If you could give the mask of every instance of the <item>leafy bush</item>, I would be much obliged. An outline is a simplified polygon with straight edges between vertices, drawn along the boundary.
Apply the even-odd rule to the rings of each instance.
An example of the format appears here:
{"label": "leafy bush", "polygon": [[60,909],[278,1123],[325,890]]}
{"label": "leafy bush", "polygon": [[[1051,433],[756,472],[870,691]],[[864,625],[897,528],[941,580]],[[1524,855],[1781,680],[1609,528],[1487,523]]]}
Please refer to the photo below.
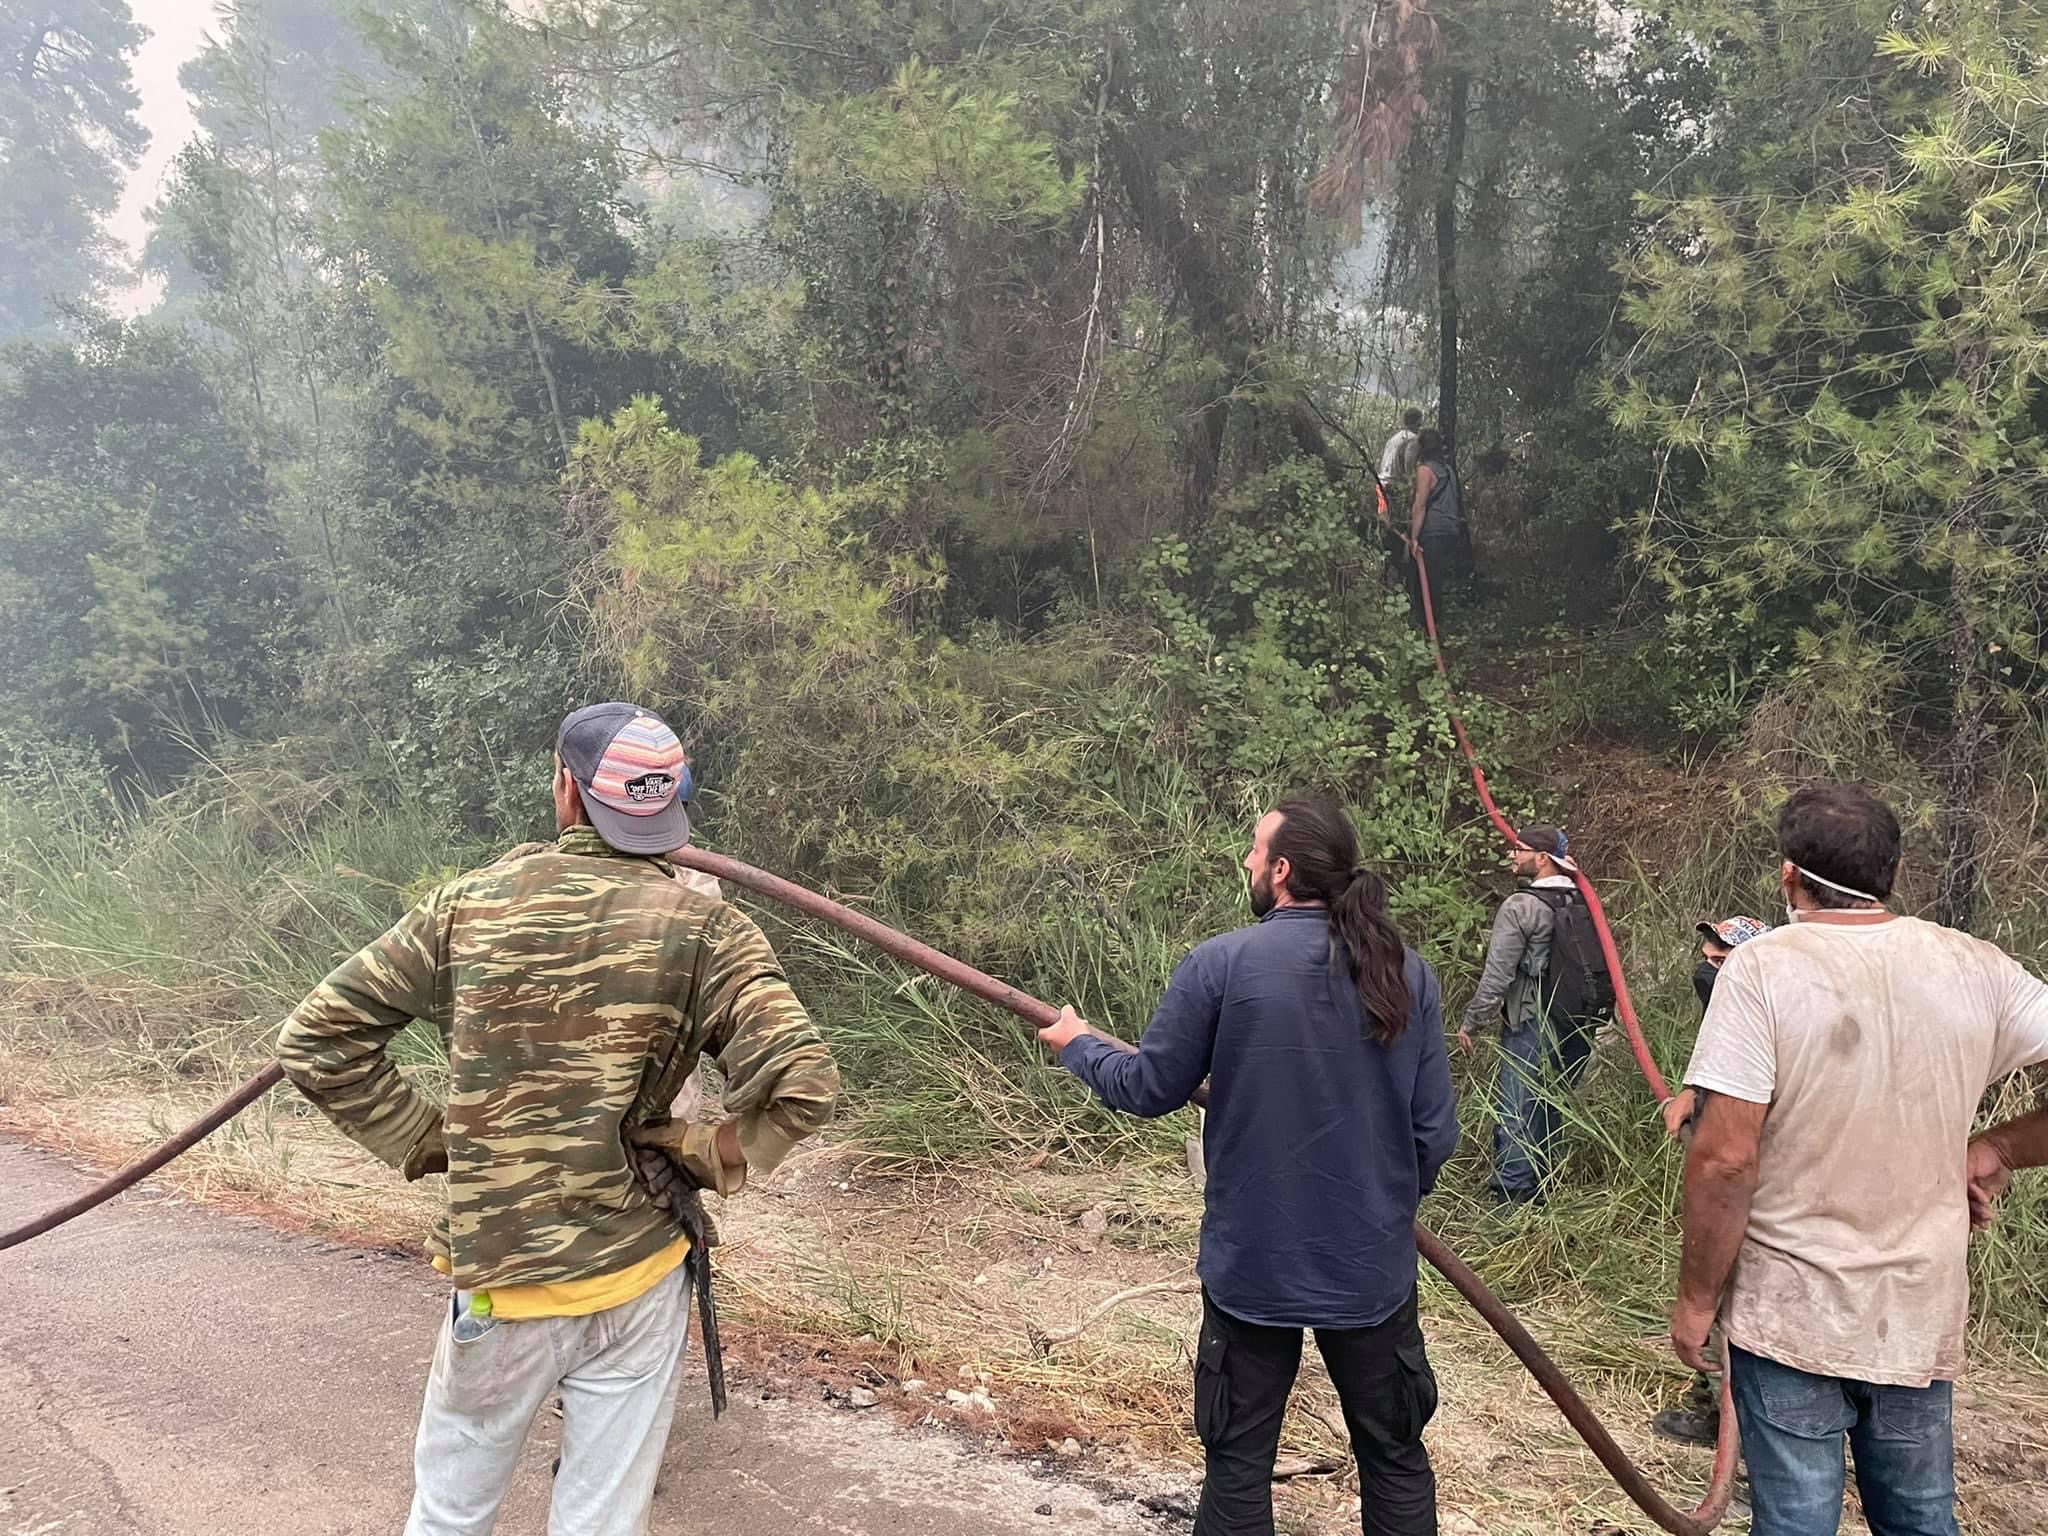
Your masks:
{"label": "leafy bush", "polygon": [[1322,789],[1338,792],[1354,809],[1367,858],[1389,865],[1401,909],[1419,918],[1422,937],[1453,952],[1477,925],[1472,899],[1457,893],[1458,875],[1491,848],[1495,836],[1469,812],[1443,684],[1403,593],[1385,582],[1376,528],[1317,465],[1297,458],[1237,488],[1207,525],[1186,538],[1163,540],[1146,563],[1139,597],[1166,639],[1156,669],[1175,701],[1171,722],[1192,765],[1221,780],[1274,791]]}
{"label": "leafy bush", "polygon": [[263,724],[292,690],[302,635],[290,555],[269,506],[254,451],[209,380],[202,353],[188,338],[145,325],[94,325],[80,342],[17,345],[0,365],[0,671],[8,683],[4,728],[74,736],[132,775],[173,776],[191,763],[191,748],[220,732]]}

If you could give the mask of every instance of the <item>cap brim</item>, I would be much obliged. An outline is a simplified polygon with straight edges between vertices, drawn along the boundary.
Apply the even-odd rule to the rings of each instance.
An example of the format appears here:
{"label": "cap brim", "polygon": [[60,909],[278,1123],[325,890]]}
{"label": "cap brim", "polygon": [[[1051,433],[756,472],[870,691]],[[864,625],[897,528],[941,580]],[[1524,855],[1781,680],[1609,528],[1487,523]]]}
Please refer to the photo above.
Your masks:
{"label": "cap brim", "polygon": [[680,799],[659,812],[643,816],[627,815],[602,804],[592,795],[584,794],[583,806],[592,826],[607,844],[621,852],[643,855],[664,854],[686,845],[690,838],[690,824],[686,804]]}
{"label": "cap brim", "polygon": [[1703,936],[1714,939],[1719,942],[1726,942],[1722,938],[1716,925],[1707,921],[1700,921],[1696,926],[1696,931]]}

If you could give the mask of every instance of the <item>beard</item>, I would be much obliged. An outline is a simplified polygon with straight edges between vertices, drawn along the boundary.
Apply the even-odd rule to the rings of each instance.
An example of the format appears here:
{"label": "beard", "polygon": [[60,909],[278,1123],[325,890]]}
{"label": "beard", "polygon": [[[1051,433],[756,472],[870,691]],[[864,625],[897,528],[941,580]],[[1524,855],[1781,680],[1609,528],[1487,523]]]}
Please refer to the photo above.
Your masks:
{"label": "beard", "polygon": [[1262,918],[1276,907],[1276,897],[1270,872],[1249,878],[1249,899],[1252,912],[1256,918]]}

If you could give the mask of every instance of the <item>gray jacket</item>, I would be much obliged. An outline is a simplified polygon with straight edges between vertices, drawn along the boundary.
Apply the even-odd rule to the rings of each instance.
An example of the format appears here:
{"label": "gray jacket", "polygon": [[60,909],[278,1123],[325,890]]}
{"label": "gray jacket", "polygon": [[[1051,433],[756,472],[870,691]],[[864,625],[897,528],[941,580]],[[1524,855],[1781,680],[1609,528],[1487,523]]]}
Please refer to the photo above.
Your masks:
{"label": "gray jacket", "polygon": [[1547,965],[1555,924],[1555,912],[1526,886],[1504,900],[1493,923],[1485,964],[1478,988],[1461,1021],[1468,1032],[1505,1020],[1506,1027],[1516,1028],[1538,1020],[1540,1013],[1540,984]]}

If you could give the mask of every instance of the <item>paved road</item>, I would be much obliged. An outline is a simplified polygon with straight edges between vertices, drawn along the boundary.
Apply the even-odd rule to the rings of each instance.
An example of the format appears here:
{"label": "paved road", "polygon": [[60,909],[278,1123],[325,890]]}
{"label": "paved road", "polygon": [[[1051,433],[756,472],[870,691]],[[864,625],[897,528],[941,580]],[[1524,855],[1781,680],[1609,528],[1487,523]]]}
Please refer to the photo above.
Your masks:
{"label": "paved road", "polygon": [[[409,1499],[411,1434],[444,1293],[423,1263],[337,1248],[172,1200],[134,1192],[60,1230],[0,1256],[0,1532],[13,1536],[221,1536],[290,1531],[295,1536],[399,1536]],[[843,1536],[1005,1536],[1070,1528],[1160,1528],[1132,1507],[973,1453],[945,1435],[907,1433],[881,1421],[881,1410],[853,1414],[736,1391],[734,1409],[714,1425],[694,1355],[657,1502],[653,1531],[759,1536],[812,1531]],[[0,1228],[82,1191],[88,1179],[58,1159],[0,1139]],[[539,1431],[497,1528],[508,1536],[543,1531],[552,1425]]]}

